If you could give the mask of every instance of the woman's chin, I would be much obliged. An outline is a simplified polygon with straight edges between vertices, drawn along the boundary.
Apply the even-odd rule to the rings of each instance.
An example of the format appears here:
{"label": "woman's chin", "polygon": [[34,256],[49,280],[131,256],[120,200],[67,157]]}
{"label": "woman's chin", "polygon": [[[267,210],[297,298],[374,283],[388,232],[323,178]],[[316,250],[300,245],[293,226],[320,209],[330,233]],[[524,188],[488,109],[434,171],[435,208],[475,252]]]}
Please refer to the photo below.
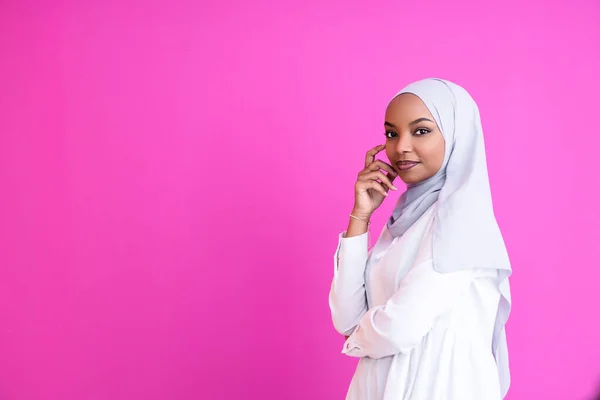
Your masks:
{"label": "woman's chin", "polygon": [[422,181],[420,174],[416,174],[411,170],[407,171],[400,171],[398,175],[399,178],[406,184],[414,184],[419,182]]}

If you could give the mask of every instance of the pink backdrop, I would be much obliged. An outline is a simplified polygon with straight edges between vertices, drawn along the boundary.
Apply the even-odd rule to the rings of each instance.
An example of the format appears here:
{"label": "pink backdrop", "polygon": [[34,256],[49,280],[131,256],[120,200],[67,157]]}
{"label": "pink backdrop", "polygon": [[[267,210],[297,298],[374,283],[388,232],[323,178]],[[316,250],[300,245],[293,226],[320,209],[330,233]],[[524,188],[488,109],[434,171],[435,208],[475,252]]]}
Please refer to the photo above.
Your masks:
{"label": "pink backdrop", "polygon": [[[600,90],[600,3],[594,0],[520,1],[387,1],[370,4],[359,1],[266,2],[78,1],[2,1],[0,16],[0,400],[49,399],[342,399],[357,360],[340,355],[343,339],[332,328],[327,301],[337,235],[346,225],[353,198],[353,184],[367,149],[383,142],[383,118],[388,99],[409,81],[436,75],[464,85],[479,102],[489,151],[489,167],[498,218],[516,271],[512,280],[514,310],[508,327],[513,383],[508,399],[589,399],[600,377],[599,264],[600,251],[598,94]],[[377,211],[373,229],[378,233],[392,208],[396,194]]]}

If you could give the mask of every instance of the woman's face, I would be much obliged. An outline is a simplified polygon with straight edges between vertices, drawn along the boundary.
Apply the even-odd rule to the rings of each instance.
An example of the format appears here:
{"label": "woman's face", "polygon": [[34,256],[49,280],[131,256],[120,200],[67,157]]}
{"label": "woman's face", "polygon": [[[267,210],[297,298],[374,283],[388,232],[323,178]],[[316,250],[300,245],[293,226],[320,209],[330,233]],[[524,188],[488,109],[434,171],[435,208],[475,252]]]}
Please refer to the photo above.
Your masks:
{"label": "woman's face", "polygon": [[440,169],[444,161],[445,143],[442,133],[428,109],[418,96],[408,93],[404,93],[394,98],[387,107],[385,118],[386,154],[393,167],[403,181],[408,184],[418,183],[431,177]]}

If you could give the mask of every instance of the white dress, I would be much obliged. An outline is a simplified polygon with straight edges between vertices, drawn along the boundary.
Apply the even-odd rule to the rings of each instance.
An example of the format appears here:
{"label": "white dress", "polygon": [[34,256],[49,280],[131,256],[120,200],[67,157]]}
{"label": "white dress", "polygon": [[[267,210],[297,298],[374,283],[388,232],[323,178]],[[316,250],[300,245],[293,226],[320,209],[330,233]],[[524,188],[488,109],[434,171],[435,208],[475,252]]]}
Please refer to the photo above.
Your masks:
{"label": "white dress", "polygon": [[475,269],[443,274],[433,270],[431,230],[435,204],[400,238],[392,238],[385,226],[374,248],[368,251],[368,233],[350,238],[345,237],[345,231],[340,234],[338,248],[334,257],[334,274],[329,295],[329,303],[335,328],[341,335],[351,335],[343,346],[342,353],[360,359],[348,389],[346,400],[493,400],[502,399],[497,367],[492,351],[492,338],[500,296],[496,280],[497,270]]}

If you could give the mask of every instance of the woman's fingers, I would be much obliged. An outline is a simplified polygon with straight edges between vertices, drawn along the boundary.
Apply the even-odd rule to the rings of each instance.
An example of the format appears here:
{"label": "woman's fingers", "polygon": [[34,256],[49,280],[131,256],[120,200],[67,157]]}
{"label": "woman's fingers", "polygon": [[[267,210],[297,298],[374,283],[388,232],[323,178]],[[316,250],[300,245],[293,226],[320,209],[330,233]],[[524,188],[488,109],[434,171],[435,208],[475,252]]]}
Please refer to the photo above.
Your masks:
{"label": "woman's fingers", "polygon": [[394,175],[394,178],[397,177],[397,173],[391,165],[380,160],[375,160],[375,161],[365,168],[371,171],[376,171],[382,169],[388,172],[388,177],[390,174]]}
{"label": "woman's fingers", "polygon": [[375,159],[375,155],[384,149],[385,149],[386,144],[382,144],[375,147],[369,150],[366,155],[365,164],[365,168],[369,166],[374,160]]}
{"label": "woman's fingers", "polygon": [[385,184],[388,188],[393,190],[397,190],[397,188],[393,185],[392,181],[393,179],[393,175],[389,176],[385,174],[382,171],[378,170],[376,171],[372,171],[363,175],[360,179],[376,181],[378,180],[382,182],[381,183]]}
{"label": "woman's fingers", "polygon": [[387,197],[389,195],[388,194],[384,187],[378,182],[374,180],[369,180],[365,182],[368,188],[376,190],[376,191],[381,193],[382,195]]}

